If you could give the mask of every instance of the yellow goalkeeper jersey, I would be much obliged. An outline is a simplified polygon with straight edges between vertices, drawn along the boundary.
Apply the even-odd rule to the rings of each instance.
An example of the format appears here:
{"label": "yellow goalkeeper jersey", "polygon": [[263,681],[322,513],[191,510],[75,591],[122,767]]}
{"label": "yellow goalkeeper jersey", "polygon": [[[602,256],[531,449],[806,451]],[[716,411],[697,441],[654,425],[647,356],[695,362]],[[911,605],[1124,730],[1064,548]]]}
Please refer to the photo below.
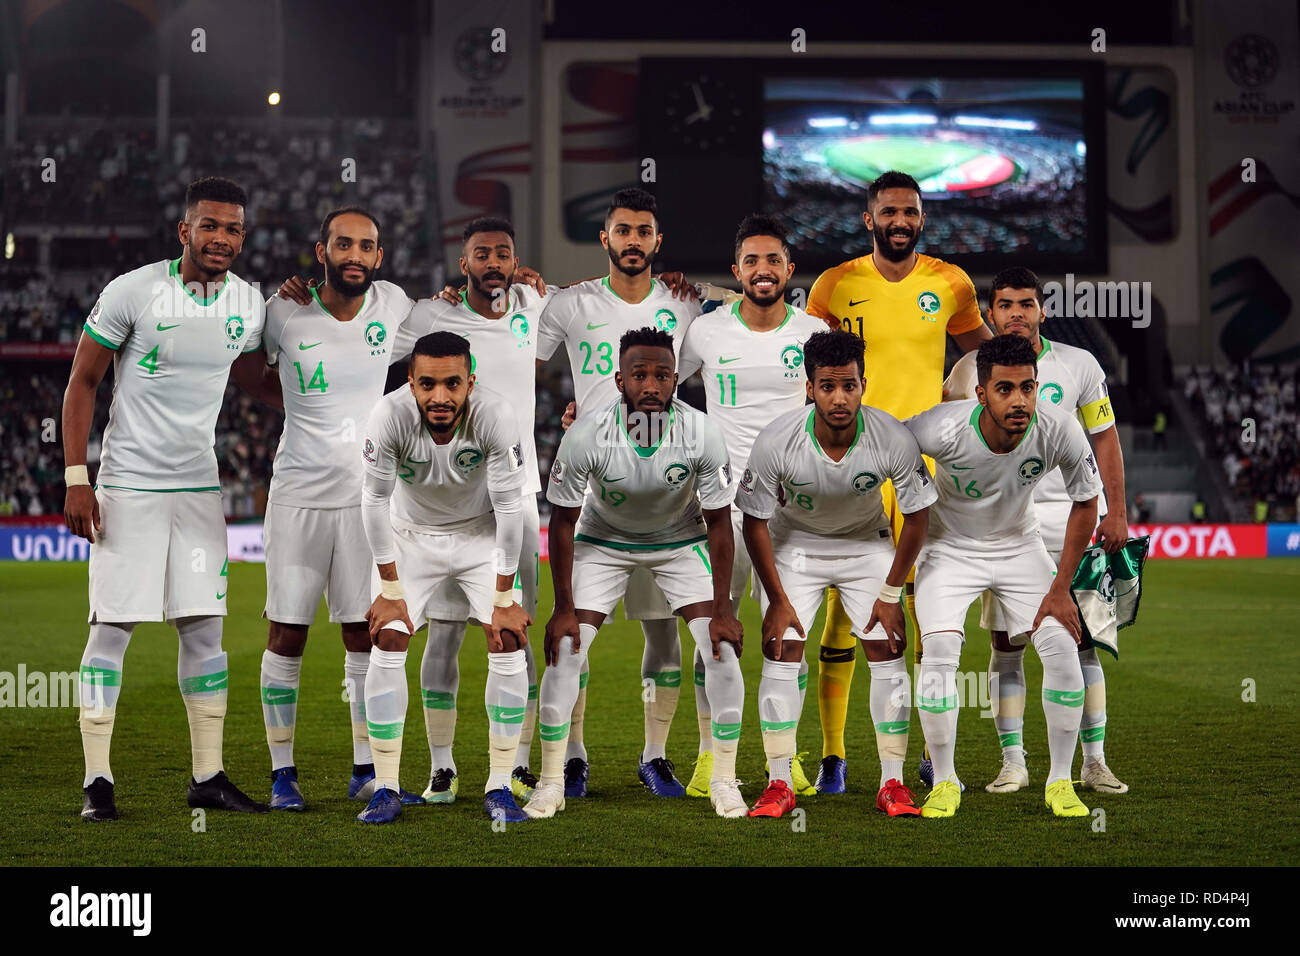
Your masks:
{"label": "yellow goalkeeper jersey", "polygon": [[963,269],[936,258],[918,253],[916,266],[906,278],[894,283],[881,276],[869,254],[845,262],[822,273],[812,287],[807,311],[831,325],[856,333],[865,340],[865,387],[863,403],[883,410],[902,420],[934,406],[941,400],[947,334],[958,335],[979,328],[982,322],[973,283]]}

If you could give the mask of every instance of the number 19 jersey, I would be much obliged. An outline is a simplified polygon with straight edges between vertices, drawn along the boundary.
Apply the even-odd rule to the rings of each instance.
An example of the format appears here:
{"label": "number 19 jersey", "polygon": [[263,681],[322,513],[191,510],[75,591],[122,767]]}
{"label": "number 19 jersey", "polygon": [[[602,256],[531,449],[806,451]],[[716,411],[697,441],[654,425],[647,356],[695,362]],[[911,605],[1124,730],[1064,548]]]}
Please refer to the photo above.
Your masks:
{"label": "number 19 jersey", "polygon": [[561,290],[550,298],[539,323],[537,358],[546,362],[562,343],[568,352],[579,417],[603,409],[620,396],[614,381],[614,372],[618,365],[619,341],[625,332],[645,327],[657,328],[672,335],[676,353],[680,351],[688,326],[701,313],[698,302],[678,300],[660,280],[652,279],[651,292],[640,303],[628,303],[612,291],[607,276],[599,280],[589,280]]}

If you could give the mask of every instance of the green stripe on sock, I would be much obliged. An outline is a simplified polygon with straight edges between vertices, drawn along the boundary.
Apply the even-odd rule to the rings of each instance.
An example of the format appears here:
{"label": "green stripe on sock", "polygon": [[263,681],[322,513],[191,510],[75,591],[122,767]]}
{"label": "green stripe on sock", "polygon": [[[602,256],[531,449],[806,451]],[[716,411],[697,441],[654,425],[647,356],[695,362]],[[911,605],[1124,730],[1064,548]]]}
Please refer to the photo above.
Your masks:
{"label": "green stripe on sock", "polygon": [[1045,687],[1041,693],[1044,700],[1070,707],[1081,707],[1084,699],[1084,690],[1056,690]]}
{"label": "green stripe on sock", "polygon": [[885,734],[900,734],[907,733],[909,729],[909,721],[883,721],[875,723],[875,728],[877,732]]}
{"label": "green stripe on sock", "polygon": [[536,684],[529,685],[527,698],[529,701],[538,700],[538,685]]}
{"label": "green stripe on sock", "polygon": [[999,738],[1000,746],[1004,748],[1014,746],[1022,746],[1022,732],[999,733]]}
{"label": "green stripe on sock", "polygon": [[711,729],[713,738],[720,740],[735,740],[739,738],[742,724],[738,723],[721,724],[715,721],[711,721]]}
{"label": "green stripe on sock", "polygon": [[933,713],[942,713],[956,708],[958,704],[958,699],[956,695],[949,696],[941,699],[932,699],[917,695],[917,706],[922,710]]}
{"label": "green stripe on sock", "polygon": [[269,705],[284,705],[296,703],[298,699],[298,688],[270,687],[263,686],[261,690],[263,703]]}
{"label": "green stripe on sock", "polygon": [[1080,732],[1081,740],[1085,742],[1094,742],[1104,740],[1105,734],[1105,725],[1091,728],[1082,728]]}
{"label": "green stripe on sock", "polygon": [[[764,732],[778,732],[792,729],[796,727],[798,722],[797,720],[785,721],[772,721],[760,720],[760,729]],[[718,726],[715,723],[714,727]]]}
{"label": "green stripe on sock", "polygon": [[661,687],[679,687],[681,682],[681,674],[680,670],[670,670],[672,671],[652,672],[643,674],[643,680],[648,678],[653,680],[654,684]]}
{"label": "green stripe on sock", "polygon": [[224,670],[217,672],[180,679],[181,694],[203,693],[224,690],[228,689],[228,670]]}
{"label": "green stripe on sock", "polygon": [[808,673],[802,673],[797,677],[798,685],[798,689],[802,691],[806,689],[808,678]]}
{"label": "green stripe on sock", "polygon": [[694,681],[695,685],[701,687],[705,686],[705,676],[703,671],[697,670],[694,673]]}
{"label": "green stripe on sock", "polygon": [[121,686],[121,671],[87,665],[83,665],[80,669],[80,677],[81,681],[102,686]]}
{"label": "green stripe on sock", "polygon": [[455,694],[451,692],[434,691],[421,688],[421,695],[424,708],[429,709],[450,710],[455,708]]}
{"label": "green stripe on sock", "polygon": [[403,734],[403,721],[388,723],[377,723],[373,721],[367,721],[368,732],[370,736],[378,739],[391,740],[401,738]]}
{"label": "green stripe on sock", "polygon": [[555,741],[562,740],[569,732],[571,722],[567,721],[560,725],[547,725],[543,723],[539,724],[539,733],[542,740],[547,741]]}
{"label": "green stripe on sock", "polygon": [[493,705],[486,705],[489,721],[505,724],[522,724],[525,714],[525,708],[517,707],[504,707]]}
{"label": "green stripe on sock", "polygon": [[587,686],[589,677],[589,672],[582,672],[579,676],[579,689],[581,690]]}

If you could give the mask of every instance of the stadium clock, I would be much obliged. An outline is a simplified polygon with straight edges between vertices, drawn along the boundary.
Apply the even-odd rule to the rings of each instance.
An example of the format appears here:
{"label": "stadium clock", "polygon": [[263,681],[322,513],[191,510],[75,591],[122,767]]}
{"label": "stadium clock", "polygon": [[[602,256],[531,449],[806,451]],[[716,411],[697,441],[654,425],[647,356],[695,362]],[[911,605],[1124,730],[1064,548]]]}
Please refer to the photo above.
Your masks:
{"label": "stadium clock", "polygon": [[742,112],[739,95],[730,83],[705,73],[673,83],[665,92],[662,108],[665,119],[665,132],[671,137],[672,145],[691,151],[706,152],[717,149],[734,148],[740,133]]}

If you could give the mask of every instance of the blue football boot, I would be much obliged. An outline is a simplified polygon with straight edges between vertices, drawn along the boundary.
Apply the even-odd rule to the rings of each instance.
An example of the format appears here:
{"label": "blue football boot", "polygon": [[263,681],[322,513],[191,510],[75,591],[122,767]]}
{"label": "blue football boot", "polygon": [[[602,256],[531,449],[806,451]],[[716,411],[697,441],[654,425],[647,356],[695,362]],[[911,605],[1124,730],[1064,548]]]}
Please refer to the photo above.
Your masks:
{"label": "blue football boot", "polygon": [[845,759],[836,755],[830,755],[823,758],[820,765],[815,787],[818,794],[825,795],[840,795],[846,792],[847,763]]}
{"label": "blue football boot", "polygon": [[396,820],[401,813],[402,804],[398,795],[391,790],[384,788],[376,791],[365,809],[357,816],[357,820],[364,823],[390,823]]}
{"label": "blue football boot", "polygon": [[674,766],[670,760],[661,757],[638,763],[638,778],[655,795],[661,797],[685,797],[685,788],[674,775]]}
{"label": "blue football boot", "polygon": [[484,809],[488,816],[495,821],[500,821],[510,823],[528,821],[528,817],[516,802],[513,794],[508,786],[487,792],[484,801]]}
{"label": "blue football boot", "polygon": [[576,757],[568,760],[565,765],[564,772],[564,797],[569,798],[582,798],[587,796],[587,783],[589,771],[588,761]]}
{"label": "blue football boot", "polygon": [[297,771],[295,765],[274,770],[271,776],[272,782],[270,806],[271,810],[303,811],[307,808],[297,780]]}

